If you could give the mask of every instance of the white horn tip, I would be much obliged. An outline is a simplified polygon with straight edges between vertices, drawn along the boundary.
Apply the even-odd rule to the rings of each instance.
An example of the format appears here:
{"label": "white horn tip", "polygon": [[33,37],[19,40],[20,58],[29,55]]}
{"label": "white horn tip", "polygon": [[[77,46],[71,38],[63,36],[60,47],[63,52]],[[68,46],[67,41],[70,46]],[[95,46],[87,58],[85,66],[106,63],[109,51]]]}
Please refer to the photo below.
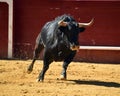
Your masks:
{"label": "white horn tip", "polygon": [[62,20],[63,21],[59,21],[58,24],[60,26],[65,26],[63,27],[67,26],[67,22],[65,22]]}

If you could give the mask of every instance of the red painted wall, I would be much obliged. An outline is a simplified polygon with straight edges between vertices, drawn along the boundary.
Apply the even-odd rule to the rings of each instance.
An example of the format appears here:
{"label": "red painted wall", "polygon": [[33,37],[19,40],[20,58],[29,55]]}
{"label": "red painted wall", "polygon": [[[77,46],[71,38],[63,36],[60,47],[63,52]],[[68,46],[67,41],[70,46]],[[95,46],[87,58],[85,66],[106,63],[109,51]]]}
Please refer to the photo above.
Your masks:
{"label": "red painted wall", "polygon": [[89,62],[99,62],[102,63],[100,62],[105,63],[114,63],[112,64],[116,63],[120,64],[120,51],[106,50],[80,50],[76,55],[74,59],[74,61],[81,61],[86,62],[84,61]]}
{"label": "red painted wall", "polygon": [[7,58],[8,44],[8,5],[5,3],[1,3],[0,1],[0,58]]}
{"label": "red painted wall", "polygon": [[[46,0],[42,1],[38,0],[32,1],[34,0],[15,0],[14,3],[14,57],[21,58],[31,58],[33,52],[32,52],[34,48],[35,40],[43,25],[48,21],[52,20],[57,16],[64,14],[69,14],[73,16],[79,22],[89,22],[91,18],[95,18],[95,22],[94,22],[93,26],[89,27],[85,32],[80,34],[79,39],[80,45],[94,45],[99,46],[97,45],[104,46],[102,45],[109,46],[120,46],[120,37],[119,39],[120,33],[120,23],[119,25],[120,19],[120,2],[118,1],[108,1],[104,2],[100,1],[80,1],[68,0],[70,1],[64,0]],[[74,60],[81,61],[81,59],[76,58],[83,55],[79,52]],[[81,50],[81,52],[86,52],[86,50]],[[98,51],[94,53],[100,53]],[[99,56],[99,54],[98,55],[95,56]],[[86,59],[87,61],[87,56]]]}

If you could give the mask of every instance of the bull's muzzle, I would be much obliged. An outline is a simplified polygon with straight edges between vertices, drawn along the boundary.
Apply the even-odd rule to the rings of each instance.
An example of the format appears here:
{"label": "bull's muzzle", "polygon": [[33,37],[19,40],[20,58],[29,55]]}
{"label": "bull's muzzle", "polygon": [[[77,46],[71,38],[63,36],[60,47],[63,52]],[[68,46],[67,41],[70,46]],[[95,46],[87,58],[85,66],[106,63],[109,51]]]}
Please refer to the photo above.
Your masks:
{"label": "bull's muzzle", "polygon": [[78,51],[79,50],[79,46],[77,45],[73,45],[75,46],[71,46],[70,49],[73,51]]}

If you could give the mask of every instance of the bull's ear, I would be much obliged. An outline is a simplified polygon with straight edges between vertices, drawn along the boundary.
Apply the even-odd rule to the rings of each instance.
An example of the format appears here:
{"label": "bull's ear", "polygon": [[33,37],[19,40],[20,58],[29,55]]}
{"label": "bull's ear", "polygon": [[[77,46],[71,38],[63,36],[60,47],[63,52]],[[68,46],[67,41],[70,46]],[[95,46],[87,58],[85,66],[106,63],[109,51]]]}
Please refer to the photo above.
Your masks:
{"label": "bull's ear", "polygon": [[69,24],[68,23],[63,21],[64,20],[62,20],[58,22],[58,25],[61,26],[65,27]]}

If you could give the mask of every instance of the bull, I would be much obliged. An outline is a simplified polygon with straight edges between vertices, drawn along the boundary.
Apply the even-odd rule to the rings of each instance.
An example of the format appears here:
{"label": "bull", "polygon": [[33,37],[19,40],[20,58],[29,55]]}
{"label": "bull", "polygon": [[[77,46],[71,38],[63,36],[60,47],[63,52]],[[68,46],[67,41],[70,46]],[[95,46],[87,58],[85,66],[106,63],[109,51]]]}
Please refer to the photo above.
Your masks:
{"label": "bull", "polygon": [[49,65],[54,61],[64,61],[62,67],[63,68],[61,74],[61,78],[62,80],[66,80],[67,78],[67,68],[70,63],[73,59],[76,53],[79,49],[79,44],[78,39],[79,33],[84,32],[87,27],[91,26],[94,20],[93,19],[88,23],[82,23],[76,22],[74,18],[72,16],[68,15],[64,15],[57,17],[52,21],[46,23],[43,27],[36,40],[36,42],[33,57],[32,63],[28,66],[27,72],[30,73],[32,72],[34,64],[36,60],[37,59],[38,59],[40,53],[43,48],[44,48],[43,59],[43,66],[42,70],[39,75],[37,81],[44,81],[44,77],[46,72],[49,68]]}

